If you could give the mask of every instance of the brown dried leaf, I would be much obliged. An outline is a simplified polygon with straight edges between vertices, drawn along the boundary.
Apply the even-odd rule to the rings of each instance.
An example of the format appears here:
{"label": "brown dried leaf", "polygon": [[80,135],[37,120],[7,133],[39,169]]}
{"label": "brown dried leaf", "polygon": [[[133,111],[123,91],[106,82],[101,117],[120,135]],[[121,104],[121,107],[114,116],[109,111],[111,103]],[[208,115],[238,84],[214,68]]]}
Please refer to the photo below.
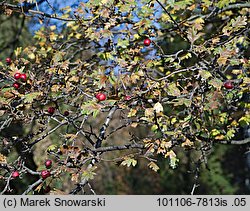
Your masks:
{"label": "brown dried leaf", "polygon": [[0,154],[0,163],[2,163],[6,164],[7,163],[7,159],[4,155]]}

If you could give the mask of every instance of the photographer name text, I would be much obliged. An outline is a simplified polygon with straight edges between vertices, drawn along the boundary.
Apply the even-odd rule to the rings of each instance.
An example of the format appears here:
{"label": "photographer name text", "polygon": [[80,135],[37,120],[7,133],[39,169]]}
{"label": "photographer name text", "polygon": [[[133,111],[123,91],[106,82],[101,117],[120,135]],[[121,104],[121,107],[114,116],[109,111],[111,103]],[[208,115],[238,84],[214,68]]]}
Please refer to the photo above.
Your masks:
{"label": "photographer name text", "polygon": [[4,208],[11,207],[52,207],[99,207],[105,207],[106,205],[106,199],[104,198],[86,199],[63,199],[59,197],[58,197],[51,199],[51,198],[33,199],[27,197],[23,197],[19,198],[5,198],[3,202]]}

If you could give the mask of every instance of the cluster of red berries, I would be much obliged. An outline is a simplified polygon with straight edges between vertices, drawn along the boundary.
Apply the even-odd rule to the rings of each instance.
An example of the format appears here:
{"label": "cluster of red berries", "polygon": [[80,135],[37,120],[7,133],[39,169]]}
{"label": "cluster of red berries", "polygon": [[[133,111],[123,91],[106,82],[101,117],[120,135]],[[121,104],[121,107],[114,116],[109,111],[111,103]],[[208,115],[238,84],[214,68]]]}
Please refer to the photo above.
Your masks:
{"label": "cluster of red berries", "polygon": [[[51,174],[49,170],[43,170],[41,172],[41,176],[44,180],[45,179],[51,176]],[[48,169],[50,169],[52,166],[52,160],[49,159],[45,161],[45,167]]]}
{"label": "cluster of red berries", "polygon": [[20,73],[18,72],[14,74],[14,79],[17,81],[13,83],[13,87],[16,89],[19,89],[21,85],[19,82],[19,81],[24,82],[28,81],[27,80],[27,75],[24,73]]}
{"label": "cluster of red berries", "polygon": [[[47,110],[47,112],[51,115],[53,115],[56,109],[55,107],[49,107]],[[63,115],[66,117],[67,115],[68,117],[70,113],[68,112],[70,111],[65,110],[67,111],[64,111]]]}
{"label": "cluster of red berries", "polygon": [[[52,160],[49,159],[45,161],[45,164],[44,164],[47,169],[46,170],[43,170],[42,169],[41,174],[42,179],[45,179],[51,176],[51,174],[49,170],[48,169],[50,169],[52,166]],[[14,178],[14,179],[19,177],[20,175],[19,171],[15,170],[17,171],[12,172],[12,178]]]}

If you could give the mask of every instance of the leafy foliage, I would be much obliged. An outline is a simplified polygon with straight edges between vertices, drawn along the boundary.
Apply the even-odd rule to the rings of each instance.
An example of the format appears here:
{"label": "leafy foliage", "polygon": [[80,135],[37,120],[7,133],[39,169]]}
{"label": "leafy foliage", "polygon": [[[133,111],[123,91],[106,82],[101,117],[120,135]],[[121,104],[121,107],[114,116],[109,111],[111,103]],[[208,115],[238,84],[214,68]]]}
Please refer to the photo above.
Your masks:
{"label": "leafy foliage", "polygon": [[[203,1],[199,4],[194,1],[160,1],[128,0],[122,1],[90,0],[85,3],[81,2],[77,10],[70,7],[63,8],[63,16],[55,16],[39,11],[34,14],[49,19],[58,19],[65,22],[65,28],[59,28],[56,24],[40,28],[34,35],[34,44],[16,48],[11,64],[0,62],[0,72],[2,80],[0,100],[2,137],[7,139],[6,148],[10,149],[18,144],[21,149],[17,159],[8,165],[4,179],[8,179],[12,169],[16,168],[23,174],[30,173],[38,176],[41,169],[30,170],[27,166],[24,152],[31,151],[49,137],[53,137],[53,143],[43,151],[55,162],[49,183],[67,177],[79,184],[70,193],[75,194],[91,186],[90,182],[97,174],[94,170],[105,161],[106,154],[114,152],[115,157],[110,160],[128,167],[136,167],[140,160],[145,159],[149,168],[156,172],[160,170],[157,160],[159,156],[165,157],[172,169],[176,169],[180,160],[177,153],[180,148],[191,152],[198,151],[201,155],[196,159],[197,169],[207,165],[207,156],[216,143],[240,143],[235,137],[240,128],[249,124],[249,102],[243,102],[243,93],[249,93],[249,61],[246,49],[249,45],[249,32],[248,3],[223,0],[215,2]],[[14,121],[32,129],[17,137],[3,132]],[[18,81],[20,88],[12,88],[13,76],[17,71],[28,76],[28,81]],[[1,8],[5,13],[14,10],[13,5],[2,3]],[[108,97],[102,102],[96,98],[96,93],[103,93]],[[139,130],[143,127],[147,128],[142,137],[131,131]],[[229,80],[235,85],[232,89],[225,88],[224,83]],[[143,41],[148,37],[153,42],[148,46],[144,46]],[[126,137],[118,135],[124,130],[128,131]],[[112,140],[113,135],[121,138],[116,143]],[[55,112],[48,112],[49,107],[55,108]],[[15,9],[22,13],[22,5]],[[49,182],[41,180],[45,187]],[[3,194],[9,189],[6,185]],[[28,14],[34,15],[31,11],[27,10]],[[27,189],[28,194],[32,189]]]}

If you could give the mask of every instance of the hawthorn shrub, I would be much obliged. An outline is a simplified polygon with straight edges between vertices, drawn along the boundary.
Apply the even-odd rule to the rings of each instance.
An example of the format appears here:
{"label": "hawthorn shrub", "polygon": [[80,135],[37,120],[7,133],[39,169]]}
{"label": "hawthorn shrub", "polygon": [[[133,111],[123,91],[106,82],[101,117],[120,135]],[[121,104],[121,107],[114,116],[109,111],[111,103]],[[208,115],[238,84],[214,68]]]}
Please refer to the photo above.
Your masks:
{"label": "hawthorn shrub", "polygon": [[[0,4],[1,11],[10,16],[14,13],[19,13],[23,16],[39,17],[41,21],[57,20],[65,25],[45,25],[34,33],[35,45],[16,48],[13,57],[0,63],[1,84],[0,105],[1,137],[2,151],[0,155],[1,179],[4,185],[1,194],[11,193],[11,183],[26,178],[32,177],[32,182],[25,189],[24,194],[31,194],[37,192],[41,194],[51,192],[53,181],[60,182],[69,177],[75,187],[67,193],[73,194],[89,192],[96,193],[91,185],[100,166],[108,160],[122,166],[133,167],[143,161],[152,170],[156,172],[161,168],[156,164],[159,156],[164,157],[169,166],[174,169],[179,165],[178,150],[182,149],[192,153],[199,153],[195,162],[193,194],[198,184],[198,176],[201,167],[207,167],[207,157],[217,144],[239,144],[246,145],[250,142],[249,137],[235,138],[240,129],[248,126],[250,122],[249,101],[244,98],[249,92],[249,10],[250,4],[244,1],[194,1],[186,0],[178,1],[126,0],[122,1],[110,0],[91,0],[80,3],[78,8],[65,7],[60,14],[49,14],[27,6],[11,4],[4,2]],[[43,159],[37,169],[29,168],[33,150],[39,150]],[[16,133],[12,129],[14,124],[23,127]],[[137,135],[139,130],[144,130],[143,135]],[[112,137],[120,140],[116,143]],[[36,1],[26,1],[31,4]]]}

